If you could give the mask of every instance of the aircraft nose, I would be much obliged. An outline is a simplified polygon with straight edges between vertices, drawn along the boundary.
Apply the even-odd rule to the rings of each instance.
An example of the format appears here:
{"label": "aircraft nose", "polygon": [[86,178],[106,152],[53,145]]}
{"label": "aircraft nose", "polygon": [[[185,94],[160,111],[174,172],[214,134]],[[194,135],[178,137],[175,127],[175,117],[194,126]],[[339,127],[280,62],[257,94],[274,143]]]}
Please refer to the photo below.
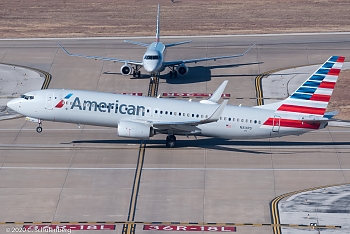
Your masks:
{"label": "aircraft nose", "polygon": [[17,111],[19,107],[19,104],[20,100],[16,98],[17,99],[14,99],[10,101],[7,103],[7,107],[8,107],[13,110]]}

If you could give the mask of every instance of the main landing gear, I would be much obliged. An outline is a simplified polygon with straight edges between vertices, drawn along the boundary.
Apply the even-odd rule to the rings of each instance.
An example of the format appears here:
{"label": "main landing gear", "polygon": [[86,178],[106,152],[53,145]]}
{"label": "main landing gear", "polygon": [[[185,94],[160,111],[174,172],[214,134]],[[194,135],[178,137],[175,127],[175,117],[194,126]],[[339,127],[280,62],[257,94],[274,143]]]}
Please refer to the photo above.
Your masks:
{"label": "main landing gear", "polygon": [[136,65],[133,69],[133,77],[137,77],[135,76],[139,77],[137,78],[141,77],[141,73],[140,70],[141,66]]}
{"label": "main landing gear", "polygon": [[166,138],[166,146],[169,148],[173,148],[175,146],[176,142],[176,137],[173,135],[168,135]]}
{"label": "main landing gear", "polygon": [[169,72],[170,79],[171,78],[174,76],[176,79],[177,75],[177,69],[176,71],[175,67],[168,67],[172,70]]}
{"label": "main landing gear", "polygon": [[40,120],[38,121],[39,125],[36,129],[37,133],[41,133],[42,131],[42,121]]}

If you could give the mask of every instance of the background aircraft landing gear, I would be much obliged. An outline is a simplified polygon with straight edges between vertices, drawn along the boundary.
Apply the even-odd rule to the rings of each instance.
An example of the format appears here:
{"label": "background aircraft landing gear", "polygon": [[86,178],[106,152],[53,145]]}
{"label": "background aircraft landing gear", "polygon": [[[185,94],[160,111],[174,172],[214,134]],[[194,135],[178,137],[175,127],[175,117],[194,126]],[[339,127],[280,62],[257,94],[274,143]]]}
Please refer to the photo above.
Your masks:
{"label": "background aircraft landing gear", "polygon": [[140,70],[141,66],[136,65],[133,69],[132,75],[134,76],[132,77],[137,77],[135,76],[140,77],[141,77],[141,73]]}
{"label": "background aircraft landing gear", "polygon": [[168,135],[166,138],[166,146],[169,148],[173,148],[175,146],[176,142],[176,137],[173,135]]}
{"label": "background aircraft landing gear", "polygon": [[177,72],[175,69],[174,71],[170,71],[169,74],[169,75],[171,79],[174,75],[175,79],[177,76]]}

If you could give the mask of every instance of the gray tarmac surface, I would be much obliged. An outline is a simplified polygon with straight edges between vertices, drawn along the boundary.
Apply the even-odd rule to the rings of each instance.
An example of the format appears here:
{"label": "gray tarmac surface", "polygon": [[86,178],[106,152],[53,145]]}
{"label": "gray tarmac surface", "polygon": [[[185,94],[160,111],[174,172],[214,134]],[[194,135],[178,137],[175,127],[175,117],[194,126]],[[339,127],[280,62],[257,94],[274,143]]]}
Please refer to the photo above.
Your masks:
{"label": "gray tarmac surface", "polygon": [[[219,139],[178,137],[178,149],[165,149],[163,135],[156,136],[147,142],[144,164],[136,208],[135,221],[221,222],[252,223],[271,223],[269,203],[275,196],[303,189],[350,182],[350,128],[330,127],[324,130],[298,136],[250,141],[230,141]],[[35,133],[36,124],[20,119],[0,121],[0,179],[0,201],[4,211],[0,211],[0,221],[125,221],[127,218],[140,141],[117,137],[116,129],[84,126],[79,129],[76,125],[50,122],[44,122],[42,134]],[[258,43],[246,56],[234,59],[192,64],[189,73],[183,77],[169,79],[166,73],[161,76],[159,92],[213,92],[225,79],[229,80],[225,93],[231,93],[230,104],[256,105],[254,79],[260,73],[278,68],[309,64],[322,63],[332,55],[341,55],[350,58],[350,41],[347,34],[334,35],[235,36],[231,37],[194,38],[192,43],[167,50],[167,60],[241,53],[252,44]],[[118,74],[121,64],[70,57],[58,48],[54,41],[44,40],[1,40],[0,45],[0,62],[29,66],[47,71],[53,75],[49,88],[62,88],[94,90],[110,92],[141,92],[146,96],[149,82],[147,75],[139,79]],[[70,52],[135,59],[141,59],[144,48],[128,44],[119,39],[59,40]],[[271,227],[237,227],[237,233],[272,233]],[[142,231],[142,225],[137,225],[136,233],[164,233],[161,231]],[[83,233],[109,233],[109,231],[86,231]],[[184,39],[163,39],[169,43]],[[121,233],[122,225],[117,225],[117,232]],[[150,42],[150,38],[137,41]],[[4,228],[2,224],[0,233],[5,233]]]}

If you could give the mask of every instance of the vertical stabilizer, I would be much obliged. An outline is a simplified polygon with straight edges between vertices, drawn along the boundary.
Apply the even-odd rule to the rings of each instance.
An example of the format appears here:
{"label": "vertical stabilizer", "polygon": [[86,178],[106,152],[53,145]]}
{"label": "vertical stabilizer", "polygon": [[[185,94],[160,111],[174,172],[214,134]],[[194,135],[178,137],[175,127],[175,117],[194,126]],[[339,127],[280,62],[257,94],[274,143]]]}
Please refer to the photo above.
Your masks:
{"label": "vertical stabilizer", "polygon": [[158,4],[157,19],[156,34],[156,42],[159,42],[160,35],[159,34],[160,20],[160,5]]}
{"label": "vertical stabilizer", "polygon": [[278,112],[300,114],[306,115],[323,116],[325,112],[333,91],[343,64],[346,58],[342,56],[332,56],[307,79],[291,96],[284,100],[280,102],[261,106],[261,108],[274,109]]}

